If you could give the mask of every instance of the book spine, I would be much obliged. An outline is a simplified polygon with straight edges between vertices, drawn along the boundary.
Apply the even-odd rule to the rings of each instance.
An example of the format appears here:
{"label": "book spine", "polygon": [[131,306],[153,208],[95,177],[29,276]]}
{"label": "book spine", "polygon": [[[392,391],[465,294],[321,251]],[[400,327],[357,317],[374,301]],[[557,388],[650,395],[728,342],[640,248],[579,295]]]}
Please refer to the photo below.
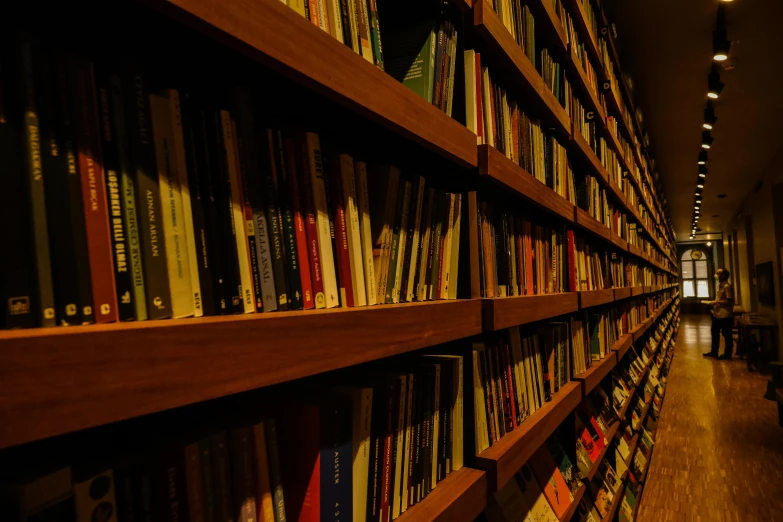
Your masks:
{"label": "book spine", "polygon": [[394,282],[394,286],[392,290],[392,303],[399,303],[401,290],[403,282],[403,267],[406,249],[410,248],[407,241],[409,216],[411,207],[411,197],[412,183],[409,181],[405,181],[404,186],[403,199],[397,250]]}
{"label": "book spine", "polygon": [[290,170],[289,194],[291,201],[291,210],[293,214],[293,219],[295,235],[295,243],[294,248],[297,255],[300,280],[302,288],[302,300],[304,309],[315,309],[315,297],[313,293],[313,284],[310,271],[310,263],[307,256],[308,248],[306,222],[302,202],[303,191],[302,184],[303,166],[298,154],[295,142],[291,137],[286,137],[285,142],[286,153]]}
{"label": "book spine", "polygon": [[236,522],[256,522],[258,505],[256,476],[255,463],[254,437],[250,426],[232,430],[231,437],[231,466],[233,473],[234,513]]}
{"label": "book spine", "polygon": [[317,134],[309,132],[305,134],[307,143],[310,174],[318,238],[318,252],[321,265],[324,285],[325,303],[325,308],[332,308],[340,305],[337,290],[337,283],[328,214],[328,210],[323,166],[319,138]]}
{"label": "book spine", "polygon": [[103,154],[103,166],[106,180],[109,222],[111,233],[114,267],[114,276],[116,287],[116,294],[119,319],[123,321],[135,319],[135,308],[133,302],[132,283],[126,225],[123,218],[121,180],[118,152],[116,140],[115,125],[111,117],[108,83],[106,78],[101,76],[97,86],[100,111],[100,129],[102,141],[101,146]]}
{"label": "book spine", "polygon": [[303,136],[300,145],[300,155],[301,175],[300,180],[303,187],[302,202],[306,230],[307,250],[313,287],[313,292],[315,307],[317,309],[326,308],[326,303],[318,243],[318,233],[310,173],[308,148]]}
{"label": "book spine", "polygon": [[356,199],[358,207],[360,239],[361,243],[361,255],[364,272],[365,292],[368,306],[377,304],[377,287],[376,274],[374,269],[373,254],[373,246],[370,219],[369,198],[366,163],[357,161],[354,163],[356,182]]}
{"label": "book spine", "polygon": [[71,69],[74,75],[74,97],[79,131],[77,142],[87,240],[96,323],[103,323],[118,321],[117,298],[115,291],[114,268],[106,202],[106,190],[99,147],[99,137],[95,91],[92,65],[80,59],[73,58]]}
{"label": "book spine", "polygon": [[388,273],[384,297],[384,303],[388,304],[393,303],[394,290],[396,286],[397,266],[397,260],[399,252],[400,238],[400,232],[403,215],[403,210],[405,203],[405,196],[409,186],[408,182],[403,179],[398,182],[395,204],[395,212],[393,218],[393,226],[389,236],[391,236],[388,259]]}
{"label": "book spine", "polygon": [[188,510],[188,518],[189,522],[205,522],[203,503],[203,482],[199,446],[198,441],[185,446],[184,451],[184,457]]}
{"label": "book spine", "polygon": [[166,262],[170,292],[172,317],[178,318],[192,316],[194,311],[185,243],[184,230],[180,225],[181,217],[181,197],[175,181],[177,172],[170,107],[167,98],[158,94],[150,94],[149,99],[153,139],[155,145],[160,203],[159,212],[166,252]]}
{"label": "book spine", "polygon": [[213,476],[215,511],[218,522],[234,520],[233,516],[234,512],[233,507],[231,475],[230,470],[231,466],[229,453],[227,432],[223,431],[211,436],[212,470]]}
{"label": "book spine", "polygon": [[327,185],[330,192],[330,201],[334,216],[335,252],[339,277],[338,277],[341,305],[345,307],[354,307],[355,303],[350,264],[350,255],[348,246],[347,229],[345,211],[342,194],[342,184],[339,158],[333,158],[326,176],[328,181]]}
{"label": "book spine", "polygon": [[145,79],[140,70],[131,70],[128,80],[129,91],[126,95],[128,106],[128,114],[132,130],[130,134],[131,152],[133,159],[132,171],[137,210],[144,209],[138,213],[142,255],[142,265],[144,272],[144,286],[147,302],[147,314],[150,319],[163,319],[171,316],[171,303],[166,262],[165,242],[161,236],[162,232],[158,178],[156,167],[154,144],[152,140],[148,95]]}
{"label": "book spine", "polygon": [[186,155],[185,136],[183,130],[182,110],[179,92],[171,88],[167,93],[168,95],[172,126],[174,151],[177,165],[177,177],[173,180],[179,191],[179,208],[177,212],[184,236],[184,246],[187,250],[183,257],[183,264],[187,264],[186,274],[189,278],[193,304],[193,315],[198,318],[204,315],[201,292],[201,286],[197,266],[196,241],[190,192]]}
{"label": "book spine", "polygon": [[295,168],[295,155],[292,150],[287,150],[282,132],[278,130],[275,142],[280,168],[278,175],[278,202],[280,207],[281,227],[283,232],[285,257],[288,277],[290,309],[295,310],[301,310],[304,306],[302,283],[300,271],[300,258],[297,251],[296,234],[294,218],[290,197],[291,191],[291,170]]}
{"label": "book spine", "polygon": [[367,0],[368,5],[367,8],[369,21],[370,33],[374,62],[376,66],[382,70],[384,70],[384,65],[379,24],[378,13],[375,0]]}
{"label": "book spine", "polygon": [[255,299],[250,268],[250,260],[248,250],[248,240],[242,208],[243,199],[241,182],[239,170],[235,134],[235,124],[229,112],[224,110],[220,112],[223,132],[223,139],[229,184],[229,205],[233,232],[235,241],[233,246],[236,253],[237,266],[238,270],[237,291],[240,301],[237,311],[245,313],[255,313]]}
{"label": "book spine", "polygon": [[286,514],[281,470],[280,455],[278,440],[277,422],[273,419],[265,421],[267,448],[267,454],[269,462],[269,469],[270,479],[274,508],[274,516],[275,522],[286,522]]}
{"label": "book spine", "polygon": [[141,243],[139,233],[134,186],[130,168],[129,145],[127,132],[121,80],[117,75],[111,75],[109,82],[109,93],[111,120],[113,126],[119,169],[119,184],[121,195],[122,218],[124,223],[127,240],[127,261],[129,265],[131,285],[130,287],[134,318],[139,321],[147,319],[147,307],[145,294]]}
{"label": "book spine", "polygon": [[373,46],[372,44],[368,8],[368,0],[356,0],[357,11],[356,15],[358,28],[358,37],[361,56],[371,63],[375,63],[373,55]]}
{"label": "book spine", "polygon": [[354,166],[354,160],[349,156],[343,153],[340,157],[342,196],[345,215],[346,237],[350,262],[350,270],[354,301],[355,306],[365,306],[367,302],[367,295],[365,283],[365,275],[363,266],[359,210],[357,204],[357,199]]}
{"label": "book spine", "polygon": [[214,482],[212,448],[210,438],[206,437],[198,441],[202,481],[203,503],[203,511],[205,522],[216,522],[216,511],[215,486]]}
{"label": "book spine", "polygon": [[278,203],[279,197],[275,179],[279,177],[279,160],[275,143],[276,133],[274,129],[266,129],[266,140],[267,148],[261,147],[268,155],[263,159],[266,166],[264,178],[265,200],[266,212],[273,268],[274,284],[277,297],[277,309],[283,311],[290,309],[290,301],[287,289],[286,272],[284,254],[284,242]]}
{"label": "book spine", "polygon": [[257,487],[256,495],[257,517],[258,522],[275,522],[275,512],[272,492],[265,423],[261,422],[252,427],[255,450]]}
{"label": "book spine", "polygon": [[343,520],[353,520],[353,502],[352,495],[353,479],[351,458],[352,454],[352,435],[351,396],[339,395],[322,406],[320,421],[320,488],[320,522],[339,522]]}
{"label": "book spine", "polygon": [[191,94],[184,92],[181,98],[181,111],[188,186],[192,219],[193,234],[195,239],[194,253],[197,260],[191,266],[191,270],[196,272],[200,294],[200,305],[205,316],[214,315],[216,298],[213,285],[212,264],[211,260],[213,244],[210,243],[210,228],[207,223],[209,195],[204,189],[208,184],[208,167],[205,158],[205,146],[203,120],[203,112],[196,108]]}

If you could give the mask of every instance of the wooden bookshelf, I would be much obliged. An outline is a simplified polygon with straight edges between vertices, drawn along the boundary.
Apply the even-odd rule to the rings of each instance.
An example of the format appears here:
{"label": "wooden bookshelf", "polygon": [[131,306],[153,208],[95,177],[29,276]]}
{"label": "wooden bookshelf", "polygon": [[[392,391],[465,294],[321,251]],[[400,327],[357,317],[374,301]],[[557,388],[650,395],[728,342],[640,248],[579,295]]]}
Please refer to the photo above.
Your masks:
{"label": "wooden bookshelf", "polygon": [[7,398],[0,403],[0,449],[11,446],[212,399],[338,369],[475,335],[481,333],[481,302],[477,300],[445,301],[329,310],[287,312],[23,330],[0,331],[0,396]]}
{"label": "wooden bookshelf", "polygon": [[584,372],[574,377],[574,380],[582,382],[582,394],[586,396],[607,376],[616,365],[618,360],[615,352],[610,350],[604,358],[599,361],[593,361],[591,367]]}
{"label": "wooden bookshelf", "polygon": [[464,467],[447,475],[445,479],[438,484],[423,501],[413,506],[395,520],[402,522],[473,522],[487,506],[487,497],[488,493],[486,475],[484,471]]}
{"label": "wooden bookshelf", "polygon": [[495,331],[523,324],[544,320],[575,312],[579,309],[577,292],[524,296],[493,298],[481,299],[484,330]]}
{"label": "wooden bookshelf", "polygon": [[617,420],[604,436],[606,443],[587,475],[587,482],[591,481],[597,473],[601,463],[611,445],[611,443],[618,432],[621,421]]}
{"label": "wooden bookshelf", "polygon": [[560,134],[566,137],[571,134],[571,124],[570,119],[563,108],[547,88],[538,72],[489,4],[486,0],[476,0],[473,9],[473,22],[476,29],[496,58],[496,63],[503,68],[510,77],[521,90],[521,94],[529,95],[529,99],[539,111],[542,122],[557,129]]}
{"label": "wooden bookshelf", "polygon": [[610,241],[618,248],[622,251],[625,251],[627,248],[627,241],[616,234],[612,231],[610,231]]}
{"label": "wooden bookshelf", "polygon": [[579,296],[579,309],[583,309],[603,305],[614,301],[614,289],[604,289],[602,290],[582,291],[578,292]]}
{"label": "wooden bookshelf", "polygon": [[640,248],[636,246],[629,242],[627,245],[628,247],[628,252],[637,257],[641,257],[642,252]]}
{"label": "wooden bookshelf", "polygon": [[633,335],[629,333],[622,336],[612,345],[611,350],[616,352],[618,362],[623,359],[623,358],[633,343],[634,339]]}
{"label": "wooden bookshelf", "polygon": [[[148,2],[151,6],[200,31],[241,54],[245,55],[362,115],[367,117],[445,157],[462,166],[472,167],[477,165],[476,136],[465,127],[370,63],[295,12],[283,3],[275,0],[258,0],[251,2],[211,2],[207,0],[173,0],[169,2]],[[296,45],[291,44],[290,35],[296,35]]]}
{"label": "wooden bookshelf", "polygon": [[610,241],[610,229],[598,221],[586,211],[578,207],[575,207],[574,222],[582,228],[607,241]]}
{"label": "wooden bookshelf", "polygon": [[535,16],[536,20],[543,18],[548,32],[555,34],[554,38],[550,39],[556,47],[556,49],[559,53],[564,54],[568,51],[568,47],[566,31],[557,15],[555,9],[550,0],[531,0],[528,4],[530,7],[543,15],[543,17]]}
{"label": "wooden bookshelf", "polygon": [[622,206],[625,207],[627,203],[626,201],[627,199],[625,194],[613,179],[610,178],[608,186],[610,191],[618,201],[620,201]]}
{"label": "wooden bookshelf", "polygon": [[595,62],[597,70],[603,69],[603,64],[602,57],[598,46],[596,37],[589,25],[586,14],[579,0],[566,0],[565,4],[570,7],[570,14],[580,36],[580,39],[585,46],[591,59]]}
{"label": "wooden bookshelf", "polygon": [[569,522],[572,518],[579,504],[587,489],[586,484],[582,484],[574,495],[574,499],[569,506],[569,507],[560,519],[559,518],[560,522]]}
{"label": "wooden bookshelf", "polygon": [[537,206],[569,222],[574,221],[574,212],[575,206],[497,150],[489,145],[479,145],[478,152],[479,174],[492,180],[512,190]]}
{"label": "wooden bookshelf", "polygon": [[635,287],[631,287],[631,296],[639,296],[645,293],[644,288],[644,286],[633,286]]}
{"label": "wooden bookshelf", "polygon": [[631,297],[631,293],[632,289],[631,287],[625,287],[621,288],[615,288],[614,291],[615,297],[615,301],[617,301]]}
{"label": "wooden bookshelf", "polygon": [[572,44],[568,47],[567,61],[573,76],[577,79],[577,85],[581,94],[580,100],[587,98],[588,102],[586,106],[588,109],[594,111],[596,117],[604,128],[606,124],[606,117],[596,91],[591,85],[584,69]]}
{"label": "wooden bookshelf", "polygon": [[585,163],[589,166],[594,175],[601,179],[604,187],[608,184],[609,180],[608,174],[603,165],[582,134],[574,127],[572,131],[572,141],[577,146],[572,149],[576,150]]}
{"label": "wooden bookshelf", "polygon": [[528,418],[517,428],[503,437],[489,448],[478,455],[476,461],[478,467],[487,471],[487,478],[490,492],[495,492],[502,488],[565,419],[579,404],[582,400],[581,383],[573,381],[568,383],[554,395],[551,401],[545,404]]}

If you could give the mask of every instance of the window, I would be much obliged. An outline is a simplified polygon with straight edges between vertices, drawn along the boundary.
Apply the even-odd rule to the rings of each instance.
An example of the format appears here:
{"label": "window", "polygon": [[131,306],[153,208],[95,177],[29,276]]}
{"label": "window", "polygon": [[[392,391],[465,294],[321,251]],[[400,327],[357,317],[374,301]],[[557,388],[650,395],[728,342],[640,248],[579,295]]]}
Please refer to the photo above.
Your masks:
{"label": "window", "polygon": [[681,261],[681,273],[683,288],[683,298],[689,298],[709,299],[711,294],[710,283],[709,268],[705,253],[699,249],[689,249],[682,254]]}

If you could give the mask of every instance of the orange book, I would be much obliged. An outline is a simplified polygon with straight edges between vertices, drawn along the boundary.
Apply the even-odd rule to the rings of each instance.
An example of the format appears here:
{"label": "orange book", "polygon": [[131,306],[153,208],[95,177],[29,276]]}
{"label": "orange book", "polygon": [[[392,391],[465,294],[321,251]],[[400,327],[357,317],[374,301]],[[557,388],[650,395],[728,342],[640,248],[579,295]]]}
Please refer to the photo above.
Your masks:
{"label": "orange book", "polygon": [[529,463],[539,484],[557,517],[562,518],[573,499],[572,495],[560,471],[545,445],[542,445],[534,454],[530,459]]}

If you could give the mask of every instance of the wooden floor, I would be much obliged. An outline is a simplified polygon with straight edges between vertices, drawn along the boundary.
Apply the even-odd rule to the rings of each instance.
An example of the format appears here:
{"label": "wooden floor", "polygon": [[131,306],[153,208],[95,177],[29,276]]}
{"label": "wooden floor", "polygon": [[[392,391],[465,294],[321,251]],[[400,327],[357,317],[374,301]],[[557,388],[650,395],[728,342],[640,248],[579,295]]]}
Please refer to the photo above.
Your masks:
{"label": "wooden floor", "polygon": [[744,361],[737,359],[726,361],[702,357],[710,348],[710,317],[683,315],[656,438],[656,445],[637,521],[644,522],[675,521],[783,521],[783,428],[778,427],[776,403],[763,399],[767,377],[748,372]]}

